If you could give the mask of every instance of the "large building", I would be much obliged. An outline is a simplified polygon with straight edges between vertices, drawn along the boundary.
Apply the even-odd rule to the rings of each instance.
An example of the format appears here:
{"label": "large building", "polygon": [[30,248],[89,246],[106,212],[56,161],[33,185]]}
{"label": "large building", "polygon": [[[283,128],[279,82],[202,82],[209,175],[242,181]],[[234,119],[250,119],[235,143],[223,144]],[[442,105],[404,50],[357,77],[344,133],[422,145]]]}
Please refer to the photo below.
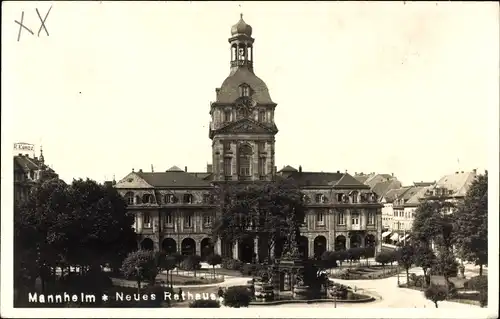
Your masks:
{"label": "large building", "polygon": [[204,255],[213,251],[249,262],[253,256],[261,260],[267,250],[258,248],[266,245],[256,237],[240,243],[211,243],[209,236],[216,213],[215,205],[210,200],[210,193],[214,185],[220,183],[258,183],[264,181],[270,182],[279,178],[295,180],[303,190],[308,209],[300,240],[302,252],[312,257],[321,255],[323,251],[353,247],[374,246],[378,252],[381,248],[381,205],[376,194],[371,189],[348,174],[339,171],[331,173],[303,171],[301,166],[297,169],[287,166],[277,172],[275,164],[275,136],[278,132],[274,115],[277,104],[272,100],[267,86],[254,72],[254,40],[251,27],[242,18],[231,28],[230,47],[230,74],[216,91],[216,100],[210,106],[211,121],[209,128],[209,137],[212,142],[212,164],[207,165],[207,172],[189,172],[187,168],[181,169],[175,166],[164,172],[133,171],[114,185],[127,200],[129,210],[136,215],[135,227],[142,247],[157,250],[162,249],[168,252],[179,251],[183,254],[193,254]]}
{"label": "large building", "polygon": [[[390,243],[397,243],[410,236],[411,229],[416,215],[416,210],[422,200],[429,200],[436,199],[448,201],[456,205],[463,201],[466,193],[477,176],[477,172],[475,169],[469,172],[458,171],[453,174],[445,175],[436,182],[416,182],[412,185],[390,190],[381,199],[382,207],[382,220],[383,230],[382,237],[383,241]],[[448,213],[453,213],[453,209],[449,209]]]}

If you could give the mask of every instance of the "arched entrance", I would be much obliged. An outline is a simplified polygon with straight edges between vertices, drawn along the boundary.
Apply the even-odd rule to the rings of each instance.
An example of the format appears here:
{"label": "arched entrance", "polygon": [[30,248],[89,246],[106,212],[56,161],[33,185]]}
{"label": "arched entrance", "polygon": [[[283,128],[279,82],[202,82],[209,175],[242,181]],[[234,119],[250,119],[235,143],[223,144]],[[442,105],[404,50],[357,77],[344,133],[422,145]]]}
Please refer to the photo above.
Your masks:
{"label": "arched entrance", "polygon": [[376,243],[375,236],[371,234],[368,234],[365,238],[365,247],[375,247]]}
{"label": "arched entrance", "polygon": [[162,249],[165,253],[169,255],[175,253],[177,250],[177,244],[175,240],[171,238],[165,238],[162,242]]}
{"label": "arched entrance", "polygon": [[304,259],[307,259],[309,255],[308,248],[308,238],[304,236],[300,236],[298,240],[298,246],[299,252]]}
{"label": "arched entrance", "polygon": [[319,259],[326,250],[326,239],[325,237],[320,235],[321,236],[317,236],[314,240],[314,257]]}
{"label": "arched entrance", "polygon": [[141,243],[141,249],[148,250],[153,250],[154,248],[154,244],[153,240],[149,238],[145,238]]}
{"label": "arched entrance", "polygon": [[350,238],[350,248],[356,248],[361,247],[361,242],[362,244],[361,237],[359,234],[352,234]]}
{"label": "arched entrance", "polygon": [[204,262],[208,256],[214,253],[214,246],[212,243],[210,238],[205,238],[200,242],[200,246],[201,258]]}
{"label": "arched entrance", "polygon": [[250,237],[246,237],[246,238],[242,240],[239,244],[239,250],[238,248],[239,254],[238,259],[243,262],[246,263],[250,263],[253,261],[254,257],[254,239]]}
{"label": "arched entrance", "polygon": [[196,251],[196,244],[193,238],[186,238],[182,240],[181,247],[181,254],[186,256],[187,255],[195,255]]}
{"label": "arched entrance", "polygon": [[340,235],[336,237],[335,242],[335,251],[347,250],[346,249],[346,237],[342,235]]}

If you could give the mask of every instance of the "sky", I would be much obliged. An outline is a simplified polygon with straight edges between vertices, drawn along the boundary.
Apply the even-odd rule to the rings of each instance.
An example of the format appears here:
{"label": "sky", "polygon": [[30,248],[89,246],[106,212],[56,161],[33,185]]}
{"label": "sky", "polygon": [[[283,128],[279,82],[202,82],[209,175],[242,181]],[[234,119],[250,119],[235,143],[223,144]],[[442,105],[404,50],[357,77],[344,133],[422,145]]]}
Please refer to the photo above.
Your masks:
{"label": "sky", "polygon": [[[176,3],[156,2],[2,2],[2,156],[12,156],[14,142],[24,142],[42,145],[46,162],[65,180],[88,177],[99,181],[122,178],[134,169],[163,171],[174,165],[193,171],[204,171],[211,160],[211,141],[208,136],[210,102],[215,100],[215,91],[229,74],[230,50],[228,41],[231,26],[238,22],[240,13],[253,28],[255,73],[267,84],[271,97],[277,104],[275,119],[279,132],[276,138],[276,163],[279,169],[285,165],[302,166],[304,171],[332,171],[394,173],[405,185],[417,181],[432,181],[456,171],[484,170],[491,166],[489,154],[498,147],[499,47],[499,6],[493,2],[448,3],[358,2],[265,2]],[[23,29],[18,42],[20,18],[24,10],[23,24],[33,31],[33,35]],[[51,7],[41,31],[37,10],[43,19]]]}

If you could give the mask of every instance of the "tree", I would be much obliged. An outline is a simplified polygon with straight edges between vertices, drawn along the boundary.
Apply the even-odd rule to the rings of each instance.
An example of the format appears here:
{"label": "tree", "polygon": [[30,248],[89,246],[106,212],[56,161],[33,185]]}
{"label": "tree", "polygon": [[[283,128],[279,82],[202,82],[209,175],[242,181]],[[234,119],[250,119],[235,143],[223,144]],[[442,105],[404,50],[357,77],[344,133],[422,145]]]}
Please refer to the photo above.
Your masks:
{"label": "tree", "polygon": [[[169,281],[171,286],[173,285],[172,280],[172,275],[171,271],[175,268],[176,264],[176,260],[175,257],[167,255],[165,252],[160,251],[155,253],[155,260],[158,270],[158,272],[166,271],[167,272],[166,277],[167,275],[167,284]],[[170,273],[170,278],[169,276]]]}
{"label": "tree", "polygon": [[457,272],[458,264],[453,253],[448,249],[442,247],[438,253],[435,266],[439,273],[439,274],[443,275],[447,288],[449,285],[449,278],[455,276]]}
{"label": "tree", "polygon": [[460,252],[462,258],[470,262],[473,262],[480,267],[480,277],[482,274],[484,265],[487,265],[488,259],[488,174],[478,175],[471,185],[465,196],[463,203],[459,205],[455,215],[454,243]]}
{"label": "tree", "polygon": [[412,228],[412,237],[420,242],[424,242],[430,244],[434,241],[440,246],[451,248],[453,224],[448,212],[456,206],[452,203],[447,201],[444,198],[439,197],[423,201],[417,208],[415,217]]}
{"label": "tree", "polygon": [[430,247],[428,243],[422,242],[416,246],[415,251],[415,259],[414,261],[417,266],[421,267],[423,271],[426,284],[430,284],[427,279],[428,275],[427,270],[431,268],[436,262],[436,256]]}
{"label": "tree", "polygon": [[135,278],[140,291],[142,281],[154,283],[158,272],[158,268],[157,268],[155,252],[148,250],[137,250],[139,251],[132,252],[126,257],[121,268],[123,275],[127,278]]}
{"label": "tree", "polygon": [[404,245],[400,250],[398,256],[398,264],[405,268],[407,280],[407,286],[409,283],[409,270],[413,264],[415,259],[415,250],[413,246],[409,245]]}
{"label": "tree", "polygon": [[425,297],[433,302],[434,302],[436,308],[438,308],[438,302],[441,301],[445,300],[447,296],[447,288],[443,286],[436,285],[432,285],[426,289],[424,293]]}
{"label": "tree", "polygon": [[213,275],[215,280],[216,275],[215,271],[215,267],[216,265],[220,265],[222,262],[222,258],[220,255],[216,254],[210,254],[207,258],[207,263],[213,267]]}
{"label": "tree", "polygon": [[382,264],[383,268],[384,273],[385,271],[385,265],[390,262],[392,257],[391,256],[388,252],[384,251],[380,252],[382,253],[377,254],[376,258],[375,256],[375,261],[378,263]]}
{"label": "tree", "polygon": [[224,295],[224,300],[223,302],[225,306],[236,308],[244,307],[248,307],[251,300],[251,293],[247,287],[243,286],[232,286],[227,289]]}
{"label": "tree", "polygon": [[186,257],[182,263],[183,270],[184,269],[190,271],[192,270],[194,273],[194,277],[196,277],[196,269],[197,271],[200,267],[201,257],[197,255],[190,255]]}
{"label": "tree", "polygon": [[217,210],[217,217],[212,229],[212,235],[214,242],[218,238],[228,242],[236,242],[249,236],[262,235],[264,240],[267,244],[268,256],[280,240],[289,236],[293,230],[297,233],[296,238],[298,239],[298,228],[304,223],[305,209],[302,193],[297,185],[288,181],[275,182],[244,185],[221,185],[215,188],[213,195],[220,204]]}

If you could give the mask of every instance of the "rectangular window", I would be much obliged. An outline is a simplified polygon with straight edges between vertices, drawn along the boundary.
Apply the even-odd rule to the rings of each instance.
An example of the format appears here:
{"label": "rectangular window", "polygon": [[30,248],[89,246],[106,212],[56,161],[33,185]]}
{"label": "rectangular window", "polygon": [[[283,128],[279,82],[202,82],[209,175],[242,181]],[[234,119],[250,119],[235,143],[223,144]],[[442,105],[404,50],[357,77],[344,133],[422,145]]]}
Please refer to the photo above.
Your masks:
{"label": "rectangular window", "polygon": [[207,228],[211,226],[212,222],[212,218],[211,218],[212,216],[208,214],[205,214],[203,217],[203,227]]}
{"label": "rectangular window", "polygon": [[340,225],[345,225],[345,220],[344,213],[341,212],[337,214],[337,224]]}
{"label": "rectangular window", "polygon": [[264,176],[266,175],[265,164],[265,158],[259,158],[259,176]]}
{"label": "rectangular window", "polygon": [[259,122],[265,122],[267,121],[266,116],[266,111],[264,110],[260,110],[258,114],[258,118]]}
{"label": "rectangular window", "polygon": [[231,111],[229,110],[225,110],[224,113],[224,122],[230,122],[231,120]]}
{"label": "rectangular window", "polygon": [[165,219],[164,221],[166,226],[171,226],[173,224],[173,220],[172,215],[171,213],[166,213],[165,215]]}
{"label": "rectangular window", "polygon": [[368,213],[368,218],[367,223],[370,225],[374,225],[375,223],[375,217],[373,212],[369,212],[371,213]]}
{"label": "rectangular window", "polygon": [[231,158],[224,158],[224,172],[225,176],[230,176],[232,175],[231,166]]}
{"label": "rectangular window", "polygon": [[319,225],[321,226],[325,225],[324,217],[323,212],[322,214],[321,212],[316,214],[317,221],[317,225]]}
{"label": "rectangular window", "polygon": [[247,156],[244,156],[240,157],[240,168],[239,172],[240,176],[244,176],[246,177],[250,176],[250,158]]}
{"label": "rectangular window", "polygon": [[192,214],[189,214],[189,213],[184,216],[184,225],[186,228],[190,228],[193,227],[192,220]]}
{"label": "rectangular window", "polygon": [[151,217],[149,213],[144,213],[143,218],[143,227],[146,228],[150,228],[152,227],[151,222]]}
{"label": "rectangular window", "polygon": [[352,225],[358,225],[359,223],[359,214],[355,213],[353,213],[351,219]]}

